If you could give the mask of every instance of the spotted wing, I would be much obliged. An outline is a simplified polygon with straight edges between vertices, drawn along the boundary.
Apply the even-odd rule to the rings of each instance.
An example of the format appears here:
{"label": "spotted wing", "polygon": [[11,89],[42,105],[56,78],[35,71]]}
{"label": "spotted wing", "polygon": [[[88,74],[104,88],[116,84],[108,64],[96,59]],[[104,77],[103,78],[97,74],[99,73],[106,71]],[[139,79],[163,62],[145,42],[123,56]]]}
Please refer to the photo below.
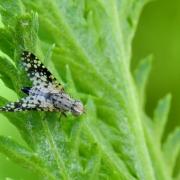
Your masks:
{"label": "spotted wing", "polygon": [[54,108],[51,104],[46,102],[42,97],[38,97],[28,96],[28,97],[20,99],[18,102],[13,102],[6,105],[7,106],[0,107],[0,111],[12,112],[23,111],[32,111],[30,110],[39,111],[53,111],[54,109]]}
{"label": "spotted wing", "polygon": [[64,90],[63,89],[62,85],[57,82],[57,81],[50,72],[41,62],[33,53],[27,51],[23,51],[23,52],[21,56],[23,64],[24,67],[30,79],[33,83],[34,86],[39,86],[40,84],[44,84],[46,86],[54,86],[52,87],[56,88],[60,90]]}

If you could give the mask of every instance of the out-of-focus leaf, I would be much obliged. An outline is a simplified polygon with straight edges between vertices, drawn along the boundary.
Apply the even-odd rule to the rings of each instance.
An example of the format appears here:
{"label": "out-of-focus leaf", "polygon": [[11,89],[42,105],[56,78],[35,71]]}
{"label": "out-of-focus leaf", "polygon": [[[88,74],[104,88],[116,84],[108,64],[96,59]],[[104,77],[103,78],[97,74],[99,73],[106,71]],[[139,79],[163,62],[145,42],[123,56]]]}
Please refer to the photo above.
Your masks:
{"label": "out-of-focus leaf", "polygon": [[151,69],[152,63],[152,55],[145,57],[139,64],[134,73],[135,77],[135,80],[137,85],[138,91],[140,98],[141,104],[144,105],[145,101],[144,103],[145,95],[145,89],[149,75]]}
{"label": "out-of-focus leaf", "polygon": [[164,156],[166,160],[166,164],[167,163],[169,168],[171,172],[172,173],[173,173],[173,169],[177,160],[177,158],[180,152],[180,142],[179,144],[180,138],[180,128],[175,129],[171,134],[169,134],[166,140],[163,145],[163,150]]}
{"label": "out-of-focus leaf", "polygon": [[170,106],[171,99],[171,95],[167,95],[167,96],[163,98],[163,99],[159,101],[154,113],[154,119],[153,117],[154,127],[154,132],[155,130],[157,140],[159,140],[160,141],[162,137],[165,127],[168,117]]}

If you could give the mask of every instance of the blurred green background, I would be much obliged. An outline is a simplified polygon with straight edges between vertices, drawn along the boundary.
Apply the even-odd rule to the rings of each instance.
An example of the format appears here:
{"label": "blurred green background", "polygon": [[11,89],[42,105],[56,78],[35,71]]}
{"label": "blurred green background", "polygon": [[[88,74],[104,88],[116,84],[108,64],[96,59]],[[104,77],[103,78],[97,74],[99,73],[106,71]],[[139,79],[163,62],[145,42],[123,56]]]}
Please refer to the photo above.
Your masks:
{"label": "blurred green background", "polygon": [[[171,131],[175,126],[180,125],[180,113],[179,109],[180,105],[180,41],[180,0],[167,1],[169,0],[159,0],[150,3],[145,7],[141,15],[140,20],[136,34],[133,42],[133,46],[132,69],[134,69],[139,61],[139,60],[149,54],[153,54],[154,56],[153,67],[150,75],[149,82],[147,88],[147,96],[146,111],[151,117],[158,100],[166,94],[170,92],[173,96],[172,103],[169,120],[167,125],[166,132]],[[22,168],[10,161],[3,155],[0,154],[0,180],[9,179],[21,180],[22,179],[26,180],[37,179],[36,176],[28,172],[28,170]],[[14,126],[11,124],[4,118],[0,114],[0,135],[4,135],[9,136],[18,141],[24,143]],[[3,94],[9,100],[15,100],[17,97],[10,91],[6,89],[1,88],[0,91],[1,95]],[[2,82],[0,82],[0,87],[3,87]]]}
{"label": "blurred green background", "polygon": [[143,11],[141,15],[140,20],[136,34],[133,44],[133,50],[132,67],[135,67],[139,60],[149,54],[153,54],[154,56],[153,64],[148,84],[146,91],[147,96],[146,105],[146,111],[149,115],[153,116],[153,111],[157,103],[157,101],[168,93],[172,93],[172,103],[170,112],[169,119],[166,129],[166,133],[174,129],[176,125],[180,125],[180,86],[180,0],[167,1],[169,0],[159,0],[157,1],[153,1],[146,6]]}

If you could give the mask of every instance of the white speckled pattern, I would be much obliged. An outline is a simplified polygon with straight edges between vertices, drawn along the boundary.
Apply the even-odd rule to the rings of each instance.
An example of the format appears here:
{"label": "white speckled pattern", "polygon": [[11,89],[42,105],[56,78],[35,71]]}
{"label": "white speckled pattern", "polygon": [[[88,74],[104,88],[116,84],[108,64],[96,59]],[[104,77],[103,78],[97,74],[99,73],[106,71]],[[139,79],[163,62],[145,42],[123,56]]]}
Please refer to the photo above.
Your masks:
{"label": "white speckled pattern", "polygon": [[18,102],[10,103],[5,106],[0,108],[0,111],[26,111],[30,110],[43,111],[56,111],[64,113],[70,111],[72,114],[77,116],[82,114],[84,111],[83,105],[81,101],[72,99],[69,95],[65,93],[63,88],[57,81],[44,65],[43,65],[35,55],[27,51],[22,52],[21,60],[22,58],[22,63],[29,77],[33,84],[33,87],[29,88],[26,88],[26,92],[29,96],[25,98],[20,99]]}

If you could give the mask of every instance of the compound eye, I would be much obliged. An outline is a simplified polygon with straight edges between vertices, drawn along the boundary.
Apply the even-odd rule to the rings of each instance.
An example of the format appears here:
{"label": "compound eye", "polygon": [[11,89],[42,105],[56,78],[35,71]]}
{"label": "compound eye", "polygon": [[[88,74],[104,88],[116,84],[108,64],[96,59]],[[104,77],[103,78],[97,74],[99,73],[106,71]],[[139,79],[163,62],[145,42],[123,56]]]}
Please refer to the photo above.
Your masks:
{"label": "compound eye", "polygon": [[82,101],[75,101],[75,102],[72,107],[72,113],[74,116],[78,116],[82,114],[84,112],[84,108],[82,103],[80,102]]}

